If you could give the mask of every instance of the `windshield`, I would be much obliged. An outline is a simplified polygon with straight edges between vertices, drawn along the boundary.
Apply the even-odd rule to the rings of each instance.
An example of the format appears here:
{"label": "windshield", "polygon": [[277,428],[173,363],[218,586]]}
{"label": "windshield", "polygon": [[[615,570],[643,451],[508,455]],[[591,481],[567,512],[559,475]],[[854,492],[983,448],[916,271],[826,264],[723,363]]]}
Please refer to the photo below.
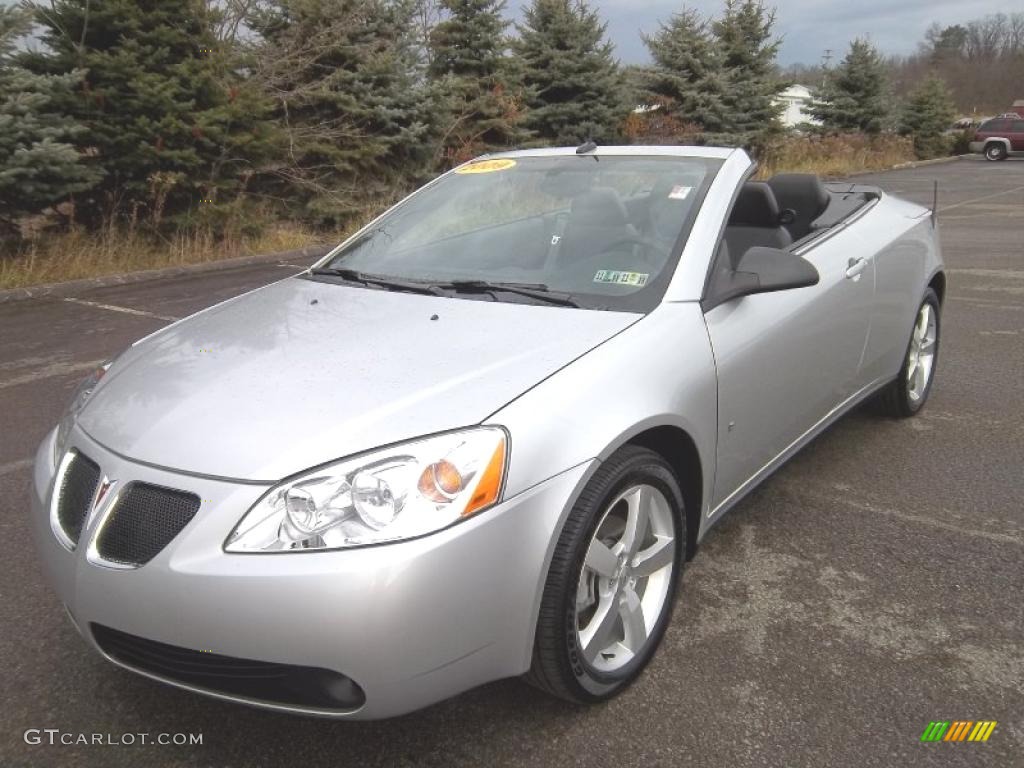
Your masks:
{"label": "windshield", "polygon": [[362,284],[399,290],[430,285],[439,294],[500,301],[541,302],[557,294],[565,305],[636,312],[650,311],[661,300],[706,191],[722,161],[693,157],[575,155],[552,157],[524,157],[482,160],[463,166],[433,183],[390,211],[336,253],[313,274],[328,280],[333,269],[338,279],[375,278]]}

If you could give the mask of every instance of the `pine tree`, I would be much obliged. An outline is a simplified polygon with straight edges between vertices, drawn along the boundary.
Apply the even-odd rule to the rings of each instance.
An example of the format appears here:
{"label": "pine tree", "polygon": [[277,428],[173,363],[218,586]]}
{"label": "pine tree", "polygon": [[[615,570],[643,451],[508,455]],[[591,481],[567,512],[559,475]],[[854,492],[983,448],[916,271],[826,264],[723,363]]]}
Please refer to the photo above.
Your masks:
{"label": "pine tree", "polygon": [[722,130],[723,94],[723,83],[718,71],[717,52],[706,22],[696,11],[685,10],[675,14],[652,35],[642,35],[653,60],[653,66],[641,70],[638,74],[642,93],[651,106],[658,106],[658,111],[674,119],[678,125],[694,125],[701,131],[718,131]]}
{"label": "pine tree", "polygon": [[106,174],[99,184],[76,200],[76,215],[94,225],[113,216],[147,214],[155,224],[172,214],[196,212],[221,189],[236,187],[238,176],[246,171],[243,163],[223,161],[234,154],[234,134],[250,135],[254,130],[251,113],[231,106],[232,96],[217,78],[216,41],[205,0],[56,0],[51,4],[32,3],[44,48],[21,56],[25,66],[37,74],[64,75],[83,71],[78,87],[54,105],[86,128],[75,141]]}
{"label": "pine tree", "polygon": [[522,119],[521,97],[513,81],[510,62],[505,53],[508,43],[505,32],[509,22],[503,16],[505,0],[443,0],[441,6],[450,14],[432,30],[430,37],[431,57],[428,72],[446,95],[449,112],[445,120],[447,126],[442,148],[445,165],[463,161],[490,149],[508,148],[524,141],[528,135],[520,126]]}
{"label": "pine tree", "polygon": [[956,116],[956,109],[951,92],[941,78],[932,75],[920,84],[911,95],[901,115],[900,133],[912,135],[916,154],[921,160],[948,154],[951,148],[951,141],[946,132]]}
{"label": "pine tree", "polygon": [[617,63],[613,57],[612,45],[606,38],[606,26],[583,0],[534,0],[525,10],[524,23],[519,26],[520,37],[515,48],[521,59],[528,111],[525,123],[540,142],[567,145],[578,144],[591,138],[599,142],[614,142],[619,135],[621,125],[630,110],[622,94]]}
{"label": "pine tree", "polygon": [[769,11],[760,0],[727,0],[723,16],[712,24],[717,52],[717,60],[723,71],[721,136],[714,137],[716,143],[726,143],[755,148],[762,147],[769,136],[781,130],[779,119],[780,106],[776,99],[783,86],[776,77],[776,58],[781,41],[772,39],[772,30],[775,20],[774,11]]}
{"label": "pine tree", "polygon": [[848,54],[827,80],[825,87],[811,105],[810,111],[826,131],[880,133],[889,114],[887,103],[887,83],[884,65],[877,51],[866,40],[858,39],[852,42]]}
{"label": "pine tree", "polygon": [[10,232],[17,231],[17,220],[24,215],[35,214],[90,188],[99,178],[99,173],[83,164],[81,155],[70,142],[85,129],[53,109],[53,103],[70,90],[80,73],[58,76],[36,76],[11,61],[15,42],[29,31],[30,17],[24,10],[0,7],[0,229]]}
{"label": "pine tree", "polygon": [[423,176],[433,155],[433,141],[439,119],[434,90],[427,85],[411,31],[414,3],[403,0],[285,0],[252,21],[263,41],[257,53],[259,77],[276,99],[276,117],[284,127],[281,160],[266,191],[325,224],[342,225],[365,214],[367,207],[384,204]]}

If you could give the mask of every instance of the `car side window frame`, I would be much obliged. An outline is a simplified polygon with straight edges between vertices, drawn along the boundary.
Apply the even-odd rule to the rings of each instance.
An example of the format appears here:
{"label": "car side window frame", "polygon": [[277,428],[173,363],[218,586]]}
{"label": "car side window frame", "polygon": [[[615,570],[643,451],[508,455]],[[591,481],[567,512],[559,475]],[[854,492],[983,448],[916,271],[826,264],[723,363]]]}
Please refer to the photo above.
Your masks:
{"label": "car side window frame", "polygon": [[733,191],[732,197],[726,213],[720,225],[714,248],[705,277],[700,303],[703,312],[706,313],[718,305],[717,298],[713,291],[713,281],[721,260],[724,256],[727,249],[723,249],[725,231],[744,184],[751,180],[758,168],[757,163],[752,163]]}

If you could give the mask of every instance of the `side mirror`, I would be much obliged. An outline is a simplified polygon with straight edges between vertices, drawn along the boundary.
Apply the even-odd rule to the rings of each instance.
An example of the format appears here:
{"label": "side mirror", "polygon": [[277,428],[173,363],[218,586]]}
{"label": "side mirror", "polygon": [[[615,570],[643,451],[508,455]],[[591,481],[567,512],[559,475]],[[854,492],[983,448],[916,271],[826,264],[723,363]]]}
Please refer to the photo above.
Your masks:
{"label": "side mirror", "polygon": [[772,292],[816,285],[819,281],[819,275],[815,267],[804,258],[786,250],[769,247],[756,246],[746,250],[735,267],[719,277],[714,294],[711,298],[714,306],[738,297],[759,293]]}

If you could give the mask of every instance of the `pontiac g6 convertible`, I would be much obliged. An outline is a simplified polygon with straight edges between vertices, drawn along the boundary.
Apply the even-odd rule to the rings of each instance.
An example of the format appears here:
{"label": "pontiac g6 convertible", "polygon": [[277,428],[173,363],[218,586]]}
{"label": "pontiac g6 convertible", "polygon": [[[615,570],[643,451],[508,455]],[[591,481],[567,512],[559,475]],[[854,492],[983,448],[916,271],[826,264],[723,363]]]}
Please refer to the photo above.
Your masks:
{"label": "pontiac g6 convertible", "polygon": [[711,527],[750,490],[839,417],[868,398],[892,417],[911,417],[925,405],[935,373],[945,281],[933,214],[876,188],[791,173],[753,182],[753,164],[742,150],[678,147],[594,147],[511,152],[469,162],[431,182],[358,232],[307,271],[204,310],[139,341],[89,376],[36,455],[32,507],[35,539],[48,577],[85,642],[111,662],[147,677],[207,695],[283,711],[344,718],[380,718],[416,709],[494,679],[520,675],[547,692],[579,703],[607,700],[635,680],[652,657],[669,622],[681,570]]}

